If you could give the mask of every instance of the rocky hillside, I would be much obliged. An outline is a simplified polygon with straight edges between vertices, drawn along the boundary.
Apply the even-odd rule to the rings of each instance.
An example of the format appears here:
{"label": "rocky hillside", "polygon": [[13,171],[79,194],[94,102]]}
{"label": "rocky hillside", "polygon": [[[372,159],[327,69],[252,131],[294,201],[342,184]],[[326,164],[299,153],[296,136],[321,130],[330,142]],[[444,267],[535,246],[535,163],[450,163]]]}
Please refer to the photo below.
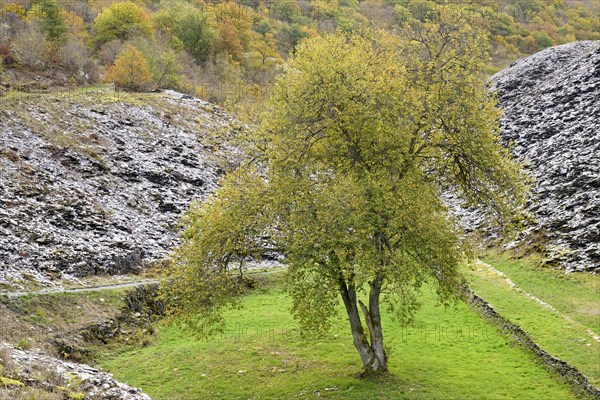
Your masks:
{"label": "rocky hillside", "polygon": [[[121,96],[104,88],[89,92],[71,92],[66,94],[6,95],[0,98],[0,285],[14,287],[31,280],[51,284],[53,278],[95,274],[117,274],[135,272],[145,263],[163,259],[177,243],[179,217],[191,200],[204,198],[216,185],[220,172],[220,160],[228,150],[215,137],[230,129],[231,118],[215,106],[197,99],[173,92]],[[514,147],[513,152],[535,176],[534,198],[528,208],[538,220],[523,234],[525,239],[544,238],[552,260],[565,266],[568,271],[600,271],[600,59],[600,42],[579,42],[551,48],[517,62],[492,78],[492,86],[498,91],[500,105],[504,111],[502,134]]]}
{"label": "rocky hillside", "polygon": [[227,129],[230,118],[216,107],[200,100],[172,92],[129,96],[101,89],[94,92],[21,96],[0,98],[0,284],[18,286],[20,281],[33,280],[51,284],[52,278],[73,275],[135,273],[144,263],[162,259],[173,247],[177,240],[179,216],[193,199],[202,199],[215,187],[220,173],[218,152],[224,150],[211,145],[218,130]]}
{"label": "rocky hillside", "polygon": [[519,61],[494,76],[491,81],[498,92],[500,105],[504,112],[501,127],[503,138],[514,145],[513,153],[526,164],[528,169],[535,177],[534,198],[528,208],[537,220],[525,233],[525,238],[543,238],[548,249],[549,260],[565,267],[567,271],[591,271],[600,272],[600,41],[592,42],[588,41],[568,44],[551,48]]}
{"label": "rocky hillside", "polygon": [[[24,350],[18,349],[4,343],[0,343],[0,365],[2,369],[0,376],[0,399],[78,399],[101,400],[152,400],[149,396],[145,394],[138,388],[133,388],[116,380],[109,374],[91,366],[64,361],[47,355],[39,350]],[[7,374],[12,377],[8,378],[2,374]]]}

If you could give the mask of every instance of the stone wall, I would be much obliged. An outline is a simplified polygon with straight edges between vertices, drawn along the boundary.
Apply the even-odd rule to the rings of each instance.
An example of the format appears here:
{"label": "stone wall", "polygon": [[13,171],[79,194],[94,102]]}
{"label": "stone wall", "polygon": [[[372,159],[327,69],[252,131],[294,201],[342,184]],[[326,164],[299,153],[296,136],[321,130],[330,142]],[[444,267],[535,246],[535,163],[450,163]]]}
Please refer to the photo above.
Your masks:
{"label": "stone wall", "polygon": [[469,291],[469,302],[480,314],[513,338],[517,343],[533,353],[547,368],[561,376],[573,386],[577,392],[581,392],[594,398],[600,399],[600,389],[590,384],[587,378],[578,370],[566,362],[553,356],[544,350],[532,340],[530,336],[517,325],[511,322],[498,313],[492,306],[480,297]]}

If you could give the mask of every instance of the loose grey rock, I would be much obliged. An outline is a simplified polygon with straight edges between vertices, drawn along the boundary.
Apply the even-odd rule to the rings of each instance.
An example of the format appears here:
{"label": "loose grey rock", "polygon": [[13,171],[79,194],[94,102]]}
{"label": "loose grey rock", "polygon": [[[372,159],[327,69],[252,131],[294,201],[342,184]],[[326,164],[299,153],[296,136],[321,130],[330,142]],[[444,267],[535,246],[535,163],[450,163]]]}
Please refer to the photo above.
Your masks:
{"label": "loose grey rock", "polygon": [[[504,113],[501,123],[501,134],[506,144],[510,145],[515,156],[535,178],[533,198],[526,208],[536,219],[517,240],[522,242],[534,237],[542,237],[547,241],[548,261],[559,265],[568,272],[579,271],[600,272],[600,41],[584,41],[553,47],[518,61],[492,77],[491,88],[497,91],[499,104]],[[475,230],[481,220],[471,210],[467,216],[465,225]]]}
{"label": "loose grey rock", "polygon": [[38,350],[21,350],[4,343],[0,343],[0,349],[6,350],[19,370],[15,373],[21,381],[30,383],[31,385],[51,388],[56,382],[45,382],[43,376],[56,374],[67,383],[77,380],[79,390],[83,391],[87,399],[120,400],[152,400],[149,396],[143,393],[141,389],[131,387],[114,379],[110,374],[88,365],[63,361],[49,356]]}
{"label": "loose grey rock", "polygon": [[[157,95],[157,104],[145,102],[130,104],[118,101],[101,102],[73,100],[24,99],[18,104],[7,107],[0,100],[0,108],[7,108],[0,121],[0,282],[17,288],[22,281],[35,281],[50,285],[54,279],[95,274],[121,274],[138,272],[143,264],[163,259],[178,244],[179,218],[191,201],[204,199],[216,186],[221,173],[219,148],[208,140],[220,129],[227,130],[232,118],[216,107],[199,99],[169,91]],[[49,112],[47,101],[55,101],[58,105]]]}

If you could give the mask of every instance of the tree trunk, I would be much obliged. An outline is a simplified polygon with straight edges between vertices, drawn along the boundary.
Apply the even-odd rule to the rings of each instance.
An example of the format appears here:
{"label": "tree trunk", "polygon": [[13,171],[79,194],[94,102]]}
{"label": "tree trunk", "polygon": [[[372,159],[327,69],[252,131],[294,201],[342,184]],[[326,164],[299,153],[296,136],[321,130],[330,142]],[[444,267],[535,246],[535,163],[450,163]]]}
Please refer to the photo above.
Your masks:
{"label": "tree trunk", "polygon": [[[352,334],[354,341],[354,345],[360,355],[362,363],[361,376],[365,376],[382,373],[387,371],[387,358],[383,346],[383,337],[381,327],[379,308],[379,298],[381,286],[381,279],[376,279],[371,285],[371,291],[369,301],[370,310],[361,302],[357,301],[355,288],[351,285],[347,285],[345,281],[340,278],[340,290],[349,319]],[[365,316],[366,322],[369,329],[371,342],[370,344],[361,321],[358,307],[359,303]]]}
{"label": "tree trunk", "polygon": [[369,309],[360,301],[358,301],[365,316],[366,323],[369,329],[370,335],[371,347],[378,360],[381,371],[387,371],[387,356],[384,349],[383,340],[383,335],[381,323],[381,317],[379,305],[381,286],[383,280],[381,277],[377,277],[370,285],[369,304]]}

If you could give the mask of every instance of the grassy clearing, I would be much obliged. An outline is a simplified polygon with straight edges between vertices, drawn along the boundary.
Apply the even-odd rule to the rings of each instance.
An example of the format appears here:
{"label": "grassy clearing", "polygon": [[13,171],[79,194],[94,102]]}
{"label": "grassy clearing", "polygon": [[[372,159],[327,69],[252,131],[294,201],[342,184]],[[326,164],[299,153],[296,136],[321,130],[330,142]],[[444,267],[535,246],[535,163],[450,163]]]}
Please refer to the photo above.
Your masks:
{"label": "grassy clearing", "polygon": [[25,321],[38,322],[56,326],[73,327],[72,323],[85,324],[95,321],[100,321],[111,317],[121,305],[125,290],[108,290],[104,291],[81,293],[55,293],[37,296],[26,296],[4,299],[5,304]]}
{"label": "grassy clearing", "polygon": [[[470,287],[479,295],[488,301],[504,316],[524,329],[544,349],[554,355],[570,363],[587,376],[593,385],[600,386],[600,342],[594,338],[600,331],[600,277],[587,274],[568,275],[552,270],[536,268],[531,260],[511,260],[506,257],[495,254],[483,259],[496,269],[504,273],[506,277],[499,276],[498,273],[482,265],[466,272],[470,278]],[[558,312],[552,310],[530,297],[524,291],[553,306]],[[517,286],[512,288],[505,278],[509,279]]]}
{"label": "grassy clearing", "polygon": [[142,388],[155,399],[285,399],[289,398],[380,399],[567,399],[574,398],[569,389],[533,360],[531,355],[518,348],[465,304],[449,309],[437,307],[431,293],[424,293],[422,310],[418,313],[416,323],[409,327],[394,323],[387,317],[384,321],[390,353],[390,376],[369,380],[358,380],[359,364],[345,321],[339,316],[330,335],[317,341],[307,341],[297,334],[294,322],[288,312],[290,300],[278,287],[256,291],[244,298],[244,309],[230,311],[227,316],[228,328],[224,334],[208,341],[197,341],[174,326],[163,327],[155,344],[148,347],[111,355],[99,363],[119,379]]}
{"label": "grassy clearing", "polygon": [[550,304],[563,314],[588,327],[595,332],[600,333],[600,276],[583,273],[566,274],[560,271],[547,268],[539,267],[534,259],[511,259],[505,255],[491,253],[482,259],[505,273],[517,286]]}
{"label": "grassy clearing", "polygon": [[93,292],[77,293],[57,293],[34,296],[26,296],[14,298],[0,298],[0,320],[3,324],[0,328],[0,340],[15,345],[20,342],[25,343],[32,347],[39,347],[51,350],[47,343],[50,338],[57,337],[73,332],[90,324],[102,321],[115,316],[118,312],[123,303],[123,297],[126,291],[122,289]]}

